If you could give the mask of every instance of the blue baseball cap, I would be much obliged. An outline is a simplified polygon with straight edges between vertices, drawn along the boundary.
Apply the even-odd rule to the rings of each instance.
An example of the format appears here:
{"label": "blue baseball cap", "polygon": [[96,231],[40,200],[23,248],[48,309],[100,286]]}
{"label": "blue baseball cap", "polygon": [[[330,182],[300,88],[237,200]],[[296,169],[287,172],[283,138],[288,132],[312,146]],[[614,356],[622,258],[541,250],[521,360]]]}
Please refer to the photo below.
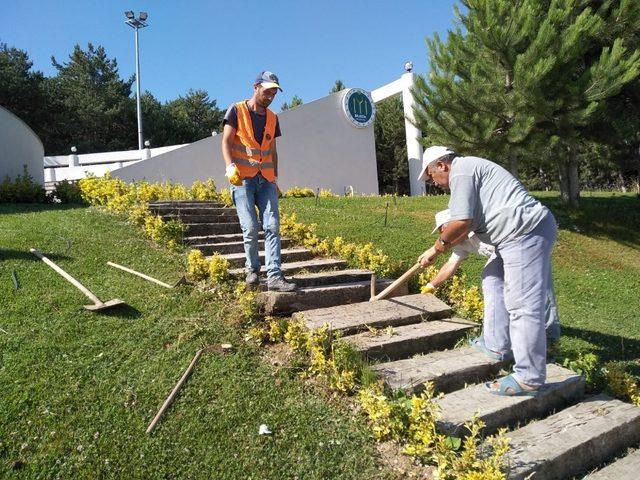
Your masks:
{"label": "blue baseball cap", "polygon": [[261,84],[265,88],[276,88],[282,91],[282,89],[279,84],[279,80],[277,76],[272,72],[268,71],[264,71],[259,74],[254,83],[254,85]]}

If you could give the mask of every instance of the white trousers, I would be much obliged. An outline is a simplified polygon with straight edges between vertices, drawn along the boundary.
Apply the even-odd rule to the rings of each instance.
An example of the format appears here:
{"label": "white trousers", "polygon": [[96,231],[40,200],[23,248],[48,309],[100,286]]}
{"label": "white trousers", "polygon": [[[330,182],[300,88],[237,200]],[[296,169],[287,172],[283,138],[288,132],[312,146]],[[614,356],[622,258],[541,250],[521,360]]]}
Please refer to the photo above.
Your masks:
{"label": "white trousers", "polygon": [[485,346],[490,350],[506,355],[513,354],[514,360],[514,374],[519,381],[528,385],[537,386],[544,384],[546,377],[546,353],[547,343],[545,328],[550,339],[557,340],[560,330],[551,273],[551,253],[556,236],[557,227],[553,214],[549,211],[532,232],[514,240],[497,246],[495,254],[489,259],[482,273],[482,284],[485,306],[484,313],[483,336]]}

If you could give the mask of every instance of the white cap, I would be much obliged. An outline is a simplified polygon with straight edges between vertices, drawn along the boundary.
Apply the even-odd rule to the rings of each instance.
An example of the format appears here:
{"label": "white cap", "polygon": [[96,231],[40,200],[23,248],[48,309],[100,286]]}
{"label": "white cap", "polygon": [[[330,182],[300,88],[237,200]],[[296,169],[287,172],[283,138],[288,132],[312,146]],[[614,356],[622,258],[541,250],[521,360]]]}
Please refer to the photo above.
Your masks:
{"label": "white cap", "polygon": [[454,152],[448,148],[443,146],[431,146],[425,150],[423,154],[422,165],[422,169],[418,177],[418,180],[422,181],[426,180],[426,171],[428,166],[431,162],[440,158],[446,155],[453,154]]}
{"label": "white cap", "polygon": [[450,210],[446,209],[435,214],[435,218],[436,224],[434,230],[433,228],[432,234],[436,232],[441,226],[449,222],[450,218]]}

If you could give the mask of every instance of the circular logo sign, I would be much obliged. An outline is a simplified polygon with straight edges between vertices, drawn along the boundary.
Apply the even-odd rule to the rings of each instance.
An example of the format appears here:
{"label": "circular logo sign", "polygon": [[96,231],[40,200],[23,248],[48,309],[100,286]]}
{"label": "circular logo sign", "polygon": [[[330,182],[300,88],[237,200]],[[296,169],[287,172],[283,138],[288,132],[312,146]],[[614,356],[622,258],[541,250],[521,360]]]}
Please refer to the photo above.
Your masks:
{"label": "circular logo sign", "polygon": [[353,88],[347,90],[344,95],[342,105],[344,114],[351,124],[359,128],[365,128],[369,126],[374,122],[376,109],[369,92],[359,88]]}

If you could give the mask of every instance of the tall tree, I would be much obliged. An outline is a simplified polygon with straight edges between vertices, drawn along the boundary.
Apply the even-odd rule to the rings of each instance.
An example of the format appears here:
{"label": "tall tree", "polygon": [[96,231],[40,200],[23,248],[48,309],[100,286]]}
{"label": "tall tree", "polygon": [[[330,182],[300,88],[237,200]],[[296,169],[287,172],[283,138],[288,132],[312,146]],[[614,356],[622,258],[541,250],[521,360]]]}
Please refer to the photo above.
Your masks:
{"label": "tall tree", "polygon": [[33,64],[29,59],[27,52],[0,43],[0,105],[9,110],[28,124],[41,137],[43,133],[40,127],[44,122],[46,111],[46,99],[43,86],[44,78],[41,72],[31,70]]}
{"label": "tall tree", "polygon": [[[515,170],[520,160],[533,162],[547,169],[551,161],[557,169],[563,199],[577,206],[579,193],[578,164],[595,140],[588,135],[589,129],[606,115],[608,105],[620,95],[624,87],[636,79],[640,71],[640,53],[628,30],[637,32],[640,3],[633,0],[601,1],[577,0],[462,0],[465,12],[455,8],[460,25],[443,41],[436,35],[428,41],[431,70],[429,78],[419,78],[414,94],[419,105],[415,112],[416,120],[429,142],[449,144],[461,153],[470,152],[490,156]],[[553,153],[550,160],[541,156],[545,151]]]}
{"label": "tall tree", "polygon": [[202,139],[211,135],[213,131],[219,131],[224,114],[217,106],[216,100],[210,99],[208,93],[203,90],[190,90],[185,97],[179,96],[178,98],[167,103],[164,109],[168,117],[173,130],[167,141],[173,144],[193,142]]}
{"label": "tall tree", "polygon": [[96,47],[89,43],[86,51],[76,44],[68,62],[60,64],[52,56],[52,62],[57,70],[57,75],[49,80],[49,96],[57,102],[54,106],[56,112],[55,125],[56,142],[51,147],[54,154],[68,153],[68,148],[74,144],[80,152],[124,150],[136,145],[137,132],[135,117],[135,102],[130,98],[133,76],[127,80],[120,79],[116,59],[109,59],[104,48],[100,46]]}
{"label": "tall tree", "polygon": [[281,111],[289,110],[290,109],[294,108],[303,104],[302,100],[299,96],[295,95],[294,95],[290,103],[284,102],[281,107]]}
{"label": "tall tree", "polygon": [[342,81],[338,79],[339,80],[336,80],[333,86],[329,92],[330,94],[339,92],[344,89],[346,88],[346,87]]}
{"label": "tall tree", "polygon": [[382,101],[376,104],[376,115],[374,127],[379,189],[381,193],[409,194],[409,177],[403,105],[400,98],[394,97]]}

